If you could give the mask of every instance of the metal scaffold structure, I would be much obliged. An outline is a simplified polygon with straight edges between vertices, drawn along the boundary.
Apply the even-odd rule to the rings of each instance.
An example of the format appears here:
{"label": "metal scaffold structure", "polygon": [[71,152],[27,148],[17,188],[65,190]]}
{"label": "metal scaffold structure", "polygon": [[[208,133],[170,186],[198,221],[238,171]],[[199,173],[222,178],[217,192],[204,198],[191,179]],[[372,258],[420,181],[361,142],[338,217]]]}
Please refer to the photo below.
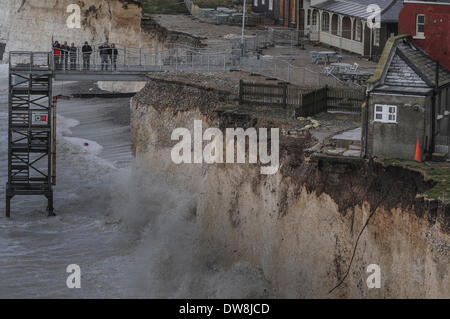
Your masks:
{"label": "metal scaffold structure", "polygon": [[52,163],[51,157],[53,150],[52,141],[53,127],[52,114],[52,67],[49,53],[27,52],[10,52],[9,83],[9,117],[8,140],[8,181],[6,187],[6,216],[10,218],[11,201],[13,197],[20,195],[41,195],[46,197],[48,201],[48,215],[53,215]]}

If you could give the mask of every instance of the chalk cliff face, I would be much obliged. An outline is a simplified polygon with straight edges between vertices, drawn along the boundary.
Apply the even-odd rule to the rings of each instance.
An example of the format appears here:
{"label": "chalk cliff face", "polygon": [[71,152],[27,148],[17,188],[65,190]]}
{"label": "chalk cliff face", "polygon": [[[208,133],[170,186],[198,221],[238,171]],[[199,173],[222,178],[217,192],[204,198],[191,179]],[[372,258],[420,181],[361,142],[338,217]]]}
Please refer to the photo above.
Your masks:
{"label": "chalk cliff face", "polygon": [[[0,5],[2,9],[0,13],[0,42],[6,43],[6,51],[24,50],[43,51],[49,51],[52,37],[61,42],[65,41],[74,42],[77,46],[81,45],[86,41],[96,44],[108,40],[112,43],[138,47],[141,43],[143,47],[159,43],[154,43],[155,39],[153,34],[141,32],[141,20],[142,10],[138,1],[128,0],[85,0],[81,1],[63,0],[0,0]],[[67,20],[72,13],[66,11],[70,4],[78,4],[81,10],[81,29],[72,29],[67,26]]]}
{"label": "chalk cliff face", "polygon": [[[261,176],[259,165],[221,165],[191,164],[174,165],[170,153],[176,142],[171,141],[171,132],[178,127],[185,127],[192,131],[194,119],[202,119],[205,127],[245,127],[245,123],[258,127],[268,125],[257,120],[251,121],[240,113],[220,113],[216,108],[230,97],[219,92],[181,84],[152,81],[132,100],[132,141],[138,163],[150,170],[162,170],[172,182],[183,185],[197,196],[197,225],[204,242],[212,247],[225,262],[247,261],[261,269],[274,288],[276,297],[363,298],[403,298],[435,297],[448,298],[450,294],[450,277],[448,264],[450,248],[449,231],[450,207],[417,199],[416,195],[430,187],[420,174],[393,167],[384,167],[375,163],[361,162],[350,164],[311,160],[303,151],[313,143],[308,135],[297,137],[281,136],[281,167],[277,175]],[[369,289],[366,283],[368,276],[367,267],[372,264],[380,265],[381,272],[381,289]],[[348,276],[338,288],[329,293],[344,277],[351,262]]]}

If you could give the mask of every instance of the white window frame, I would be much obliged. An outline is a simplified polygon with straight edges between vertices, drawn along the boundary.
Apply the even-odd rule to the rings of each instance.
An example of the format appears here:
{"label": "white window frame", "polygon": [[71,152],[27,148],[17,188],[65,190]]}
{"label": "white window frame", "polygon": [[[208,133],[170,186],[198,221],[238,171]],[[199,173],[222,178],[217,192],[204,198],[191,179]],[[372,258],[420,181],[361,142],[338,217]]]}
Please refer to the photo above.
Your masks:
{"label": "white window frame", "polygon": [[[425,38],[425,25],[426,19],[425,14],[417,14],[416,17],[416,33],[415,38]],[[419,25],[422,25],[423,27],[423,31],[421,32],[419,32]],[[419,23],[419,17],[423,17],[423,23]]]}
{"label": "white window frame", "polygon": [[[321,26],[321,31],[324,32],[330,32],[330,14],[328,12],[324,12],[322,13]],[[324,18],[327,17],[326,19]]]}
{"label": "white window frame", "polygon": [[312,15],[311,20],[312,31],[316,31],[320,30],[320,25],[319,27],[318,23],[320,19],[320,13],[318,11],[314,10],[312,10],[311,15]]}
{"label": "white window frame", "polygon": [[357,19],[359,20],[354,20],[356,21],[355,26],[355,40],[360,42],[361,41],[362,29],[362,25],[361,20]]}
{"label": "white window frame", "polygon": [[[375,104],[374,109],[374,120],[375,122],[388,123],[397,123],[397,116],[398,118],[397,110],[397,106],[393,105]],[[377,118],[377,115],[381,115],[381,118]]]}

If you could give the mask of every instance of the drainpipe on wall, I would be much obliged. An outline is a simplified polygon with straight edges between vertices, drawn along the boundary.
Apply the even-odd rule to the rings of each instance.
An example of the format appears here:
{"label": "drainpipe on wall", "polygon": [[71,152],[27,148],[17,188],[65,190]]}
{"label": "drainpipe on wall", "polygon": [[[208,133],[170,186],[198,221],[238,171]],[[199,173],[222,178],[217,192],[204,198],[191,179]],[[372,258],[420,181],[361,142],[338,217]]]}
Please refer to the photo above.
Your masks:
{"label": "drainpipe on wall", "polygon": [[374,29],[370,28],[370,42],[369,40],[370,45],[369,56],[369,60],[372,60],[372,47],[373,41],[372,43],[373,39],[373,30]]}
{"label": "drainpipe on wall", "polygon": [[429,155],[432,159],[432,155],[435,151],[435,145],[436,123],[436,116],[437,100],[438,102],[437,96],[439,92],[439,60],[436,60],[435,68],[436,66],[435,75],[435,87],[433,91],[433,95],[431,113],[432,122],[431,123],[431,128],[432,134],[430,140],[430,153]]}
{"label": "drainpipe on wall", "polygon": [[367,141],[368,137],[368,130],[369,112],[369,108],[370,92],[368,89],[366,92],[366,98],[364,111],[363,118],[363,127],[362,127],[364,135],[363,138],[362,152],[361,157],[363,158],[367,158],[368,154],[367,155],[368,143]]}

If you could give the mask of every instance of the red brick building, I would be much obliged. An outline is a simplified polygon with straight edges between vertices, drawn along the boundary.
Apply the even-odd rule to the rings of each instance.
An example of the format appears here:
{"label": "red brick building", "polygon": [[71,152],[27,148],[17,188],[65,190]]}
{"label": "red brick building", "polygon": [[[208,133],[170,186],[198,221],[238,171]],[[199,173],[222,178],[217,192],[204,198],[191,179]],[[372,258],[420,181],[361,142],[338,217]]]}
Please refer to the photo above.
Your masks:
{"label": "red brick building", "polygon": [[434,59],[438,59],[440,63],[448,69],[450,69],[450,0],[437,0],[437,2],[425,1],[413,1],[409,0],[404,2],[404,6],[399,15],[399,34],[411,34],[413,43],[423,50]]}

